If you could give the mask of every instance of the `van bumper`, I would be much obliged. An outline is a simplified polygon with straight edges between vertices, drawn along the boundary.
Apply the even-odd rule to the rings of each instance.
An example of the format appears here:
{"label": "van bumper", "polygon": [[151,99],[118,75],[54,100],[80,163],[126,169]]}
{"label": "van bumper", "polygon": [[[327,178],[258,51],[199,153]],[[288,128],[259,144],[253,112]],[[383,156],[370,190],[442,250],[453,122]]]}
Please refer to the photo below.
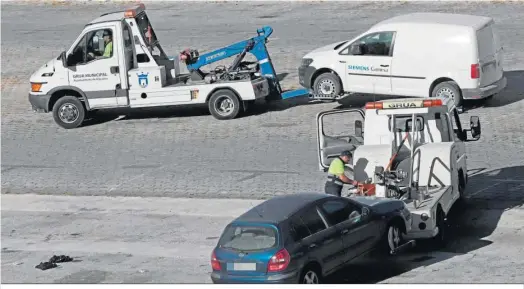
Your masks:
{"label": "van bumper", "polygon": [[491,84],[487,86],[473,89],[462,89],[462,93],[463,99],[482,99],[493,95],[500,92],[501,91],[505,88],[507,84],[507,80],[505,76],[503,76],[503,77],[494,83]]}
{"label": "van bumper", "polygon": [[36,112],[45,112],[45,113],[49,112],[48,107],[49,101],[51,96],[46,94],[42,95],[38,95],[29,93],[29,101],[32,107],[32,110]]}

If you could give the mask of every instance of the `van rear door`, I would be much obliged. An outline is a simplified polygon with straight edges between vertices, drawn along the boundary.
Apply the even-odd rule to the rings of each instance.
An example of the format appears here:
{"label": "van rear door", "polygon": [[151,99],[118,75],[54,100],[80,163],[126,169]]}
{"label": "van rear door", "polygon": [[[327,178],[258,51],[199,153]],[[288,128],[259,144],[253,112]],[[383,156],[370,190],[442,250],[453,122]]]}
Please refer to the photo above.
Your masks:
{"label": "van rear door", "polygon": [[484,87],[492,84],[502,78],[503,74],[502,59],[502,47],[499,40],[497,32],[494,27],[494,22],[492,21],[478,31],[477,32],[477,41],[479,61],[480,79],[480,87]]}

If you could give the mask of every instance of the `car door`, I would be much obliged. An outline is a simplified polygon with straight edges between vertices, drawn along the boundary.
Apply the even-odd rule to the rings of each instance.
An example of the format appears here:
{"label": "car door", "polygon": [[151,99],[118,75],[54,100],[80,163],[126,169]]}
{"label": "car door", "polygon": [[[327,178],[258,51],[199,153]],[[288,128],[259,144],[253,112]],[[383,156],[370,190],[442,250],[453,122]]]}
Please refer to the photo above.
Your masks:
{"label": "car door", "polygon": [[350,43],[345,49],[341,50],[338,56],[341,64],[345,66],[344,87],[345,91],[362,93],[377,94],[392,94],[391,71],[393,47],[395,35],[395,31],[382,31],[369,33]]}
{"label": "car door", "polygon": [[329,225],[334,225],[340,233],[344,244],[343,263],[348,262],[355,258],[372,249],[376,243],[380,238],[379,223],[369,218],[369,209],[361,205],[346,198],[333,198],[324,201],[319,207],[326,216],[328,220]]}
{"label": "car door", "polygon": [[[346,109],[344,110],[336,110],[324,111],[317,114],[317,145],[319,168],[322,171],[327,171],[332,160],[341,154],[340,153],[346,150],[354,151],[359,146],[363,144],[363,134],[359,131],[363,132],[364,114],[363,110],[359,109]],[[360,121],[360,126],[355,122]]]}
{"label": "car door", "polygon": [[342,263],[341,254],[344,250],[344,246],[339,233],[335,227],[329,227],[321,214],[317,206],[314,204],[307,207],[300,212],[298,216],[308,229],[311,234],[302,240],[302,244],[307,250],[308,259],[316,260],[320,262],[324,272],[327,273],[331,271]]}
{"label": "car door", "polygon": [[[109,25],[101,27],[87,30],[84,34],[67,54],[67,67],[70,85],[79,89],[85,94],[90,108],[113,107],[117,105],[117,90],[121,84],[118,54],[120,42],[116,41],[117,25]],[[112,50],[110,56],[104,56],[105,40],[107,33],[110,33],[112,42]]]}

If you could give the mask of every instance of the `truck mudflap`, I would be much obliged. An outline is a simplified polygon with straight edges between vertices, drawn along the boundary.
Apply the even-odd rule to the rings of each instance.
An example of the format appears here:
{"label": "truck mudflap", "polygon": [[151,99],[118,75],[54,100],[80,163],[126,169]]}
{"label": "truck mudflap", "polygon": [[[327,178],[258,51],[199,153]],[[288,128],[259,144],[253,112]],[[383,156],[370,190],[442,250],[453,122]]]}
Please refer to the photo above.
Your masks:
{"label": "truck mudflap", "polygon": [[255,99],[259,99],[268,96],[270,92],[268,80],[264,78],[257,78],[259,79],[252,80],[252,84],[255,97]]}

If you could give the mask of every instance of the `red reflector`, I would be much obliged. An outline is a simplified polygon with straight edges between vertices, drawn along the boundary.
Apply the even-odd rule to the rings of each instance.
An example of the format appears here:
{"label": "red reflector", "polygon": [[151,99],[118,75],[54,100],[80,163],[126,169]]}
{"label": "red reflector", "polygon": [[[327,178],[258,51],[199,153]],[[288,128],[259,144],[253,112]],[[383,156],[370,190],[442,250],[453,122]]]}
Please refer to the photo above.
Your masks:
{"label": "red reflector", "polygon": [[432,100],[424,100],[423,103],[423,107],[429,107],[438,106],[442,106],[442,100],[440,99],[434,99]]}
{"label": "red reflector", "polygon": [[212,269],[215,271],[219,271],[221,270],[221,266],[220,263],[216,257],[214,250],[211,257],[211,261]]}
{"label": "red reflector", "polygon": [[368,102],[367,104],[366,102],[365,108],[368,109],[383,109],[383,103],[381,102]]}
{"label": "red reflector", "polygon": [[281,249],[283,250],[278,251],[275,255],[270,258],[268,265],[268,272],[277,272],[286,269],[290,262],[290,256],[287,250],[285,249]]}
{"label": "red reflector", "polygon": [[480,77],[480,73],[479,64],[472,64],[471,66],[470,75],[471,73],[471,78],[474,79],[478,79]]}

